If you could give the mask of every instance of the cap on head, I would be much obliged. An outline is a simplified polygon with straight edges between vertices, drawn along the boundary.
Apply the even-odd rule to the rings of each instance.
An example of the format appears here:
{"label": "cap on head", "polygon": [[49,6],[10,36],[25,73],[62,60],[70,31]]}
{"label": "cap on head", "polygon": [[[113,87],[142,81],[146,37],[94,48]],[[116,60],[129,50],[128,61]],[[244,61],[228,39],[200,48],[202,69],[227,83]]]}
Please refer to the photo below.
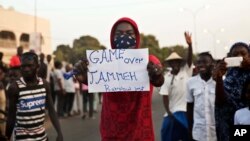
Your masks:
{"label": "cap on head", "polygon": [[183,58],[179,56],[176,52],[172,52],[165,60],[165,61],[176,60],[183,60]]}

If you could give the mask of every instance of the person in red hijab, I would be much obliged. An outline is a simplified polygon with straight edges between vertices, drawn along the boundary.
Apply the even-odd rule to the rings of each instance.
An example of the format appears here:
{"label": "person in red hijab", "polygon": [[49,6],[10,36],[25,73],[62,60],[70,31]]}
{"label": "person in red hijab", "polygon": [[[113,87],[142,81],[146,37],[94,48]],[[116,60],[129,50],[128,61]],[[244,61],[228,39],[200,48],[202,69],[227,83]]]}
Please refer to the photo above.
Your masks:
{"label": "person in red hijab", "polygon": [[[154,141],[154,134],[152,118],[152,100],[153,86],[160,87],[164,82],[163,72],[162,66],[159,60],[153,55],[149,55],[149,62],[147,67],[148,73],[150,80],[150,91],[119,92],[105,93],[103,95],[103,101],[101,115],[101,120],[100,127],[101,137],[102,141]],[[111,31],[110,40],[112,49],[126,49],[131,48],[135,49],[140,47],[140,36],[138,28],[135,22],[131,19],[126,17],[118,20],[113,26]],[[87,84],[87,75],[88,67],[87,69],[88,61],[86,60],[82,60],[76,63],[75,68],[78,72],[75,76],[79,81]],[[120,42],[123,40],[124,42]]]}

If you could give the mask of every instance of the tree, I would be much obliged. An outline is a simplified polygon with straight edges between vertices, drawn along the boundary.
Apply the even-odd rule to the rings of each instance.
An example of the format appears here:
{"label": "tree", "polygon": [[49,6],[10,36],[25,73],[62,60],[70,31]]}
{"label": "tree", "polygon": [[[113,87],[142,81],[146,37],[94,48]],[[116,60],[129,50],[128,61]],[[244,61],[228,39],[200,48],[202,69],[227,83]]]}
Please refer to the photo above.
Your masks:
{"label": "tree", "polygon": [[55,53],[52,53],[56,56],[55,59],[56,60],[60,61],[64,61],[69,62],[71,58],[70,57],[72,53],[72,50],[70,46],[68,45],[59,45],[58,47],[57,45],[57,50],[53,52]]}
{"label": "tree", "polygon": [[159,48],[159,44],[158,41],[154,35],[148,35],[140,34],[140,40],[141,38],[140,43],[140,48],[147,48],[145,47],[152,48]]}
{"label": "tree", "polygon": [[86,57],[86,50],[93,50],[104,49],[105,47],[101,45],[99,41],[97,41],[99,40],[91,36],[86,35],[88,36],[82,36],[78,39],[76,39],[73,41],[73,45],[72,52],[74,55],[71,55],[70,62],[74,64],[75,63],[80,59]]}
{"label": "tree", "polygon": [[90,50],[105,49],[106,47],[100,44],[100,43],[96,38],[89,36],[82,36],[78,39],[76,39],[73,41],[73,45],[72,49],[69,45],[61,45],[57,46],[57,48],[55,52],[54,50],[54,55],[57,57],[54,59],[61,61],[65,61],[73,64],[75,63],[80,59],[84,57],[86,57],[86,50]]}
{"label": "tree", "polygon": [[141,37],[140,44],[140,48],[148,48],[149,50],[149,54],[150,54],[157,56],[161,61],[161,50],[159,46],[159,42],[158,41],[154,35],[148,35],[140,34],[140,39]]}
{"label": "tree", "polygon": [[[72,49],[69,45],[59,45],[54,53],[55,57],[56,55],[56,60],[65,61],[73,64],[77,62],[80,59],[86,57],[86,50],[92,50],[105,49],[106,47],[100,44],[100,42],[94,37],[88,35],[86,36],[81,36],[80,38],[73,40],[73,45]],[[140,44],[140,48],[148,48],[149,50],[149,54],[151,54],[157,56],[160,60],[162,62],[174,51],[178,53],[181,57],[186,58],[187,52],[187,47],[185,47],[181,45],[170,46],[161,48],[159,47],[159,43],[155,36],[150,34],[148,35],[140,34],[141,41]]]}
{"label": "tree", "polygon": [[100,48],[101,46],[98,40],[98,39],[95,38],[91,36],[87,35],[88,36],[82,36],[78,39],[75,39],[73,42],[73,48],[78,48],[87,47]]}

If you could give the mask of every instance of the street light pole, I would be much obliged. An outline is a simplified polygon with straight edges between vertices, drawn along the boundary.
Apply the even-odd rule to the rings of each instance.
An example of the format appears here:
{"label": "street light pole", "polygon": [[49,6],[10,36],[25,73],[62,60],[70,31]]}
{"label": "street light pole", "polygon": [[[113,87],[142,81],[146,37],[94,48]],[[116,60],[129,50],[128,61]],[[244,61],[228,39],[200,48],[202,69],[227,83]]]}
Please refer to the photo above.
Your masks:
{"label": "street light pole", "polygon": [[198,44],[197,46],[198,42],[197,44],[197,38],[196,25],[196,18],[197,14],[193,14],[193,22],[194,28],[193,26],[194,30],[194,43],[195,47],[193,48],[195,48],[195,52],[198,53],[198,46],[197,48]]}
{"label": "street light pole", "polygon": [[195,51],[194,52],[198,53],[198,49],[197,36],[197,27],[196,23],[197,25],[196,21],[198,13],[204,9],[208,9],[210,7],[207,5],[205,6],[203,6],[194,11],[186,8],[181,8],[180,10],[181,12],[186,11],[190,13],[191,13],[191,14],[193,17],[193,26],[194,30],[193,28],[194,32],[194,45]]}
{"label": "street light pole", "polygon": [[224,32],[224,28],[220,28],[220,29],[214,32],[211,31],[207,29],[204,29],[204,33],[208,33],[212,35],[213,41],[213,47],[214,57],[216,58],[217,57],[216,42],[218,41],[219,44],[220,40],[216,40],[217,34],[220,33]]}
{"label": "street light pole", "polygon": [[34,31],[36,34],[37,30],[37,0],[34,0]]}

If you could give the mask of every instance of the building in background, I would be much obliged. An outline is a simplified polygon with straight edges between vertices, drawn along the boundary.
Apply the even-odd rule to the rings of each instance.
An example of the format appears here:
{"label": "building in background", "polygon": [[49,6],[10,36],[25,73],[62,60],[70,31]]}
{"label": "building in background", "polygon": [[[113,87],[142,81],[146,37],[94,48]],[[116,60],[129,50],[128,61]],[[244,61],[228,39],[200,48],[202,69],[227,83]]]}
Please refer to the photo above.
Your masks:
{"label": "building in background", "polygon": [[[15,11],[13,7],[7,8],[9,9],[3,8],[0,4],[0,51],[4,53],[4,56],[3,61],[8,64],[11,57],[12,56],[16,54],[16,50],[19,45],[20,47],[20,45],[24,47],[24,52],[29,51],[31,46],[34,45],[34,41],[31,41],[33,38],[34,33],[40,34],[40,39],[37,43],[41,43],[41,51],[45,54],[52,54],[51,39],[50,24],[49,20],[38,17],[35,18],[35,16],[21,13],[17,11]],[[36,27],[36,32],[35,31],[35,25]]]}

